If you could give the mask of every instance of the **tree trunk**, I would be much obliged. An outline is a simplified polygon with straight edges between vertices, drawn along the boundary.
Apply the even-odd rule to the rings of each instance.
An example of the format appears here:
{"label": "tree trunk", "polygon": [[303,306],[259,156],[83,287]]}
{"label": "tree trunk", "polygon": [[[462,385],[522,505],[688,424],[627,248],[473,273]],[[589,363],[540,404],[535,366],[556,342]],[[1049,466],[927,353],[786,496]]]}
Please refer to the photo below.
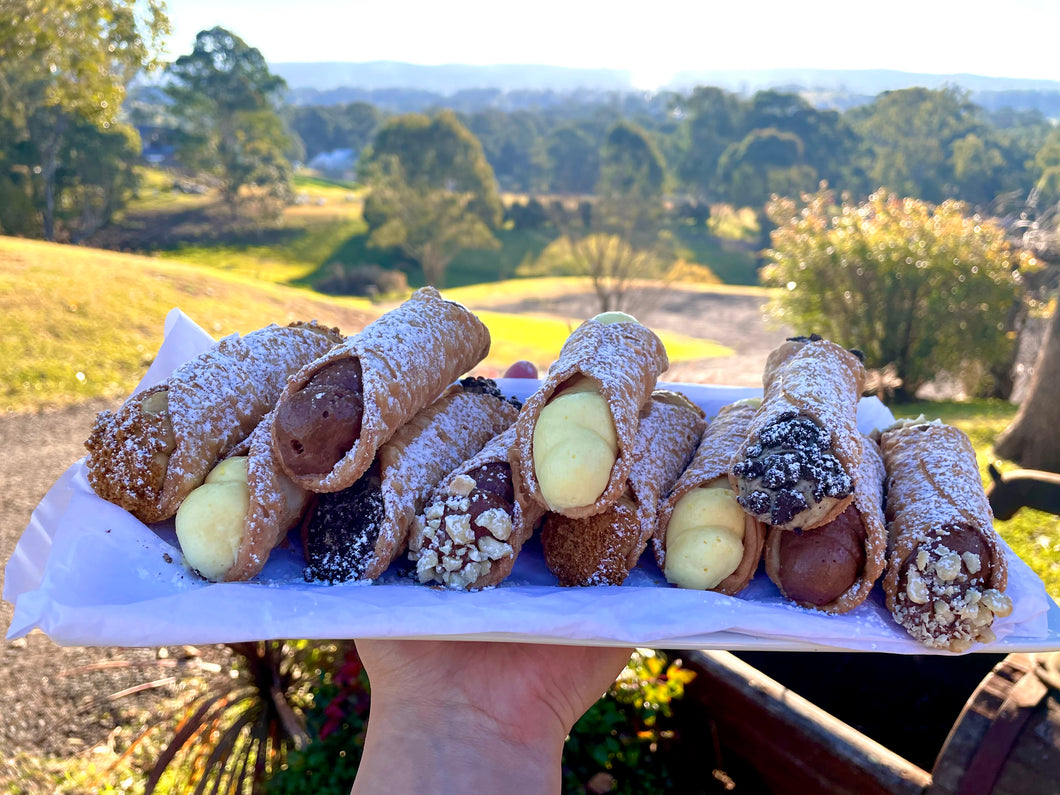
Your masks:
{"label": "tree trunk", "polygon": [[1048,324],[1036,362],[1034,375],[1028,391],[1013,422],[999,436],[994,446],[995,453],[1002,458],[1016,462],[1024,468],[1060,472],[1060,401],[1057,397],[1060,392],[1060,311],[1054,310]]}
{"label": "tree trunk", "polygon": [[1003,361],[995,363],[990,369],[991,382],[981,396],[1006,400],[1010,399],[1015,386],[1016,366],[1020,349],[1020,336],[1026,323],[1028,308],[1027,302],[1021,298],[1014,302],[1006,317],[1005,331],[1014,336],[1014,342],[1010,353]]}

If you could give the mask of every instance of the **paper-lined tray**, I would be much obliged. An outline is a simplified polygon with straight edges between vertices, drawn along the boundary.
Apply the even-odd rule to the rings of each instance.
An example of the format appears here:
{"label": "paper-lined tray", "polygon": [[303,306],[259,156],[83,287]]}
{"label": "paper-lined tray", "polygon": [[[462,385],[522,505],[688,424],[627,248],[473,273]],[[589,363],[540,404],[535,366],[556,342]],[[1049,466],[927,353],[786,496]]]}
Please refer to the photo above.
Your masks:
{"label": "paper-lined tray", "polygon": [[[16,605],[8,637],[17,638],[38,627],[59,644],[144,646],[230,642],[271,638],[419,637],[655,647],[778,650],[855,650],[915,654],[931,653],[893,623],[878,586],[868,602],[846,615],[832,616],[791,605],[760,570],[751,585],[737,597],[675,588],[667,584],[648,551],[623,587],[560,588],[546,567],[538,543],[527,544],[510,578],[499,587],[475,593],[456,592],[417,584],[408,563],[399,561],[374,584],[328,585],[303,581],[301,554],[294,543],[275,551],[259,578],[247,583],[208,583],[184,568],[171,522],[149,527],[93,494],[86,480],[83,462],[77,462],[60,478],[35,511],[6,569],[3,597]],[[1013,615],[995,622],[996,643],[975,646],[972,651],[1003,652],[1060,649],[1060,612],[1038,577],[1006,547],[1010,568],[1009,591],[1015,605]],[[176,309],[167,319],[165,341],[141,386],[162,381],[176,366],[212,344],[212,339]],[[712,415],[727,402],[761,393],[755,389],[660,383],[683,392]],[[864,431],[887,424],[894,418],[878,399],[864,399],[859,406],[859,427]],[[510,378],[499,382],[505,393],[525,399],[540,382]]]}

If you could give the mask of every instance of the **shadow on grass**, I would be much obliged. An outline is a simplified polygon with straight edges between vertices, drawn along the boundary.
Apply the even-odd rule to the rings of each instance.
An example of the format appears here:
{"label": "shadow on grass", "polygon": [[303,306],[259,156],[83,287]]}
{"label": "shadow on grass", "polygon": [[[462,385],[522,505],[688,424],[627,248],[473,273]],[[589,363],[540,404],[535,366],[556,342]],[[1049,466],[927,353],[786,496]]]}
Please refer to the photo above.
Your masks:
{"label": "shadow on grass", "polygon": [[[495,250],[466,250],[454,259],[447,268],[444,287],[452,288],[503,280],[513,277],[518,266],[528,260],[537,259],[553,237],[545,233],[516,230],[500,230],[496,234],[502,248]],[[314,286],[327,274],[335,263],[350,266],[374,264],[385,269],[399,270],[405,273],[410,287],[415,288],[426,284],[420,265],[405,256],[396,248],[377,248],[369,244],[369,235],[366,231],[351,235],[340,244],[310,273],[295,282],[301,286]]]}
{"label": "shadow on grass", "polygon": [[236,248],[255,246],[285,246],[309,234],[309,229],[259,221],[232,213],[228,207],[220,203],[211,203],[174,211],[169,209],[145,211],[130,213],[93,236],[87,243],[91,246],[115,250],[143,253],[178,250],[188,246],[220,246]]}

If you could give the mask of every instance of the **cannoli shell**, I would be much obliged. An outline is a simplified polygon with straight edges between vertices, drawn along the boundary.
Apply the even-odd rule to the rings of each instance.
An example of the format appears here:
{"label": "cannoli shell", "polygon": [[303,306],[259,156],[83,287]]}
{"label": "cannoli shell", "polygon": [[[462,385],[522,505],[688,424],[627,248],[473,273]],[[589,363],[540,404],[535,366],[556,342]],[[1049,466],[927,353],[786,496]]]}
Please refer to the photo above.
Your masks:
{"label": "cannoli shell", "polygon": [[[359,361],[363,388],[363,412],[359,439],[329,473],[322,475],[304,475],[288,472],[290,478],[305,488],[318,492],[335,492],[351,486],[371,465],[380,446],[461,375],[471,369],[487,355],[490,345],[489,330],[473,313],[458,303],[444,300],[435,288],[425,287],[419,289],[403,304],[380,317],[328,353],[302,369],[291,379],[280,398],[281,403],[303,388],[316,373],[332,363],[347,359]],[[273,444],[275,450],[278,444],[274,425]]]}
{"label": "cannoli shell", "polygon": [[[757,410],[757,403],[741,402],[722,407],[706,427],[693,457],[661,505],[657,526],[653,539],[653,550],[660,569],[665,569],[666,553],[666,530],[676,505],[685,495],[718,479],[728,477],[733,457],[744,441]],[[743,590],[753,577],[759,565],[765,536],[765,526],[748,513],[745,517],[744,536],[744,554],[736,570],[717,585],[713,590],[733,596]]]}
{"label": "cannoli shell", "polygon": [[[991,568],[984,576],[985,586],[1003,593],[1007,585],[1007,560],[1001,541],[993,526],[993,516],[982,485],[974,448],[966,435],[958,428],[938,422],[900,421],[880,435],[880,446],[887,472],[885,514],[889,538],[888,565],[883,584],[887,605],[898,622],[904,626],[904,608],[899,592],[899,580],[904,563],[922,544],[945,537],[947,526],[966,526],[975,530],[990,559],[981,563]],[[940,629],[936,637],[925,640],[928,645],[961,649],[962,641],[951,637],[956,625]]]}
{"label": "cannoli shell", "polygon": [[222,579],[226,581],[246,581],[260,573],[273,549],[284,541],[289,531],[298,524],[310,502],[312,494],[289,479],[275,460],[271,449],[269,423],[270,417],[266,417],[251,435],[247,452],[248,460],[249,507],[244,527],[244,534],[233,565]]}
{"label": "cannoli shell", "polygon": [[475,454],[493,437],[514,424],[518,411],[513,405],[497,397],[465,390],[458,385],[452,385],[434,402],[397,431],[378,451],[384,515],[373,552],[360,579],[371,580],[382,574],[394,559],[406,549],[409,531],[417,514],[422,511],[434,487],[459,464]]}
{"label": "cannoli shell", "polygon": [[[132,395],[118,411],[99,413],[85,447],[89,450],[86,465],[89,483],[99,496],[122,507],[147,524],[172,518],[181,502],[232,449],[246,439],[274,405],[291,375],[342,340],[339,331],[308,322],[282,327],[271,325],[243,336],[234,335],[222,339],[205,352],[178,368],[164,383]],[[152,404],[166,407],[160,413]]]}
{"label": "cannoli shell", "polygon": [[[544,513],[544,508],[516,487],[514,491],[513,513],[511,517],[512,527],[510,535],[506,540],[511,548],[511,553],[495,560],[490,560],[488,570],[466,585],[465,590],[476,590],[497,585],[509,576],[525,542],[529,539]],[[512,426],[491,439],[478,453],[461,463],[441,481],[433,491],[428,503],[443,502],[449,497],[452,484],[457,478],[472,472],[488,464],[509,462],[509,457],[516,438],[516,429]],[[410,540],[410,547],[420,552],[431,547],[420,530],[414,530],[419,536],[414,542]]]}
{"label": "cannoli shell", "polygon": [[547,509],[534,469],[533,454],[534,428],[544,406],[563,384],[576,376],[585,376],[595,383],[609,406],[617,432],[618,454],[607,485],[594,504],[566,509],[559,512],[571,518],[581,518],[603,512],[623,494],[634,461],[635,443],[641,410],[649,400],[659,375],[669,367],[664,345],[650,329],[636,322],[602,323],[590,318],[577,328],[569,337],[539,390],[527,400],[516,426],[516,442],[512,457],[513,475],[519,488]]}
{"label": "cannoli shell", "polygon": [[[860,605],[868,596],[873,586],[883,572],[886,563],[887,537],[883,509],[883,490],[885,475],[883,460],[877,444],[866,437],[863,441],[863,455],[859,466],[854,475],[853,504],[861,520],[865,533],[865,564],[859,578],[849,589],[836,599],[826,605],[817,605],[806,602],[799,602],[802,606],[831,613],[845,613]],[[789,596],[785,591],[780,578],[781,544],[784,534],[790,532],[780,528],[770,528],[767,537],[764,555],[765,568],[768,575],[785,596]]]}
{"label": "cannoli shell", "polygon": [[656,530],[661,496],[673,485],[693,454],[706,424],[703,411],[679,394],[657,391],[639,422],[633,465],[630,472],[627,493],[605,512],[576,520],[555,512],[547,515],[542,535],[542,541],[546,563],[563,586],[610,584],[621,585],[636,565]]}
{"label": "cannoli shell", "polygon": [[[744,458],[748,447],[757,442],[761,433],[780,419],[781,415],[794,411],[815,421],[828,432],[831,441],[830,450],[851,477],[858,467],[862,453],[862,436],[857,428],[857,406],[864,388],[866,371],[860,359],[852,352],[828,340],[819,339],[810,341],[796,339],[787,341],[768,355],[763,377],[763,400],[735,460]],[[801,529],[810,529],[832,521],[847,508],[853,498],[852,494],[844,498],[834,500],[831,508],[810,524],[803,525]],[[739,491],[739,480],[731,471],[729,477],[734,489]]]}

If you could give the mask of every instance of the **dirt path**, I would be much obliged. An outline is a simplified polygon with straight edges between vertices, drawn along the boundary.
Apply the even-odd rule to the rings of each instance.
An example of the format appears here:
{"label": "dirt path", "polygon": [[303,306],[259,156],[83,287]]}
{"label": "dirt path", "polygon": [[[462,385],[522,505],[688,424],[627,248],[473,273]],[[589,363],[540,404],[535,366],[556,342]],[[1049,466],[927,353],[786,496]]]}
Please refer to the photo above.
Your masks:
{"label": "dirt path", "polygon": [[[766,299],[760,295],[732,293],[714,293],[669,288],[644,290],[636,305],[629,308],[642,322],[654,328],[714,341],[735,350],[735,356],[676,363],[664,376],[665,380],[695,383],[746,386],[760,386],[762,372],[768,352],[779,345],[791,332],[786,329],[767,325],[763,318],[762,309]],[[544,298],[529,297],[516,301],[483,302],[472,304],[471,308],[510,313],[533,313],[575,318],[591,317],[599,311],[595,297],[587,292]]]}
{"label": "dirt path", "polygon": [[[111,701],[110,695],[164,675],[154,663],[162,654],[170,658],[197,650],[58,647],[38,631],[22,639],[0,642],[0,703],[5,704],[0,724],[0,786],[20,780],[24,792],[43,793],[53,789],[47,778],[35,773],[29,759],[92,754],[93,747],[108,745],[117,728],[176,692],[174,685]],[[0,510],[0,560],[6,565],[36,505],[64,470],[83,455],[83,444],[96,413],[110,404],[96,402],[60,410],[0,415],[0,483],[4,489]],[[714,340],[735,349],[737,356],[680,364],[666,375],[667,380],[758,385],[765,356],[786,334],[763,327],[760,313],[761,297],[672,292],[657,299],[652,309],[638,314],[648,325]],[[501,311],[529,311],[583,318],[596,313],[591,296],[573,294],[540,303],[530,298],[515,305],[489,307]],[[140,666],[65,675],[69,670],[104,661],[133,661]],[[0,625],[6,634],[14,607],[3,601],[0,605]],[[225,655],[221,646],[201,649],[203,657],[221,660]]]}

